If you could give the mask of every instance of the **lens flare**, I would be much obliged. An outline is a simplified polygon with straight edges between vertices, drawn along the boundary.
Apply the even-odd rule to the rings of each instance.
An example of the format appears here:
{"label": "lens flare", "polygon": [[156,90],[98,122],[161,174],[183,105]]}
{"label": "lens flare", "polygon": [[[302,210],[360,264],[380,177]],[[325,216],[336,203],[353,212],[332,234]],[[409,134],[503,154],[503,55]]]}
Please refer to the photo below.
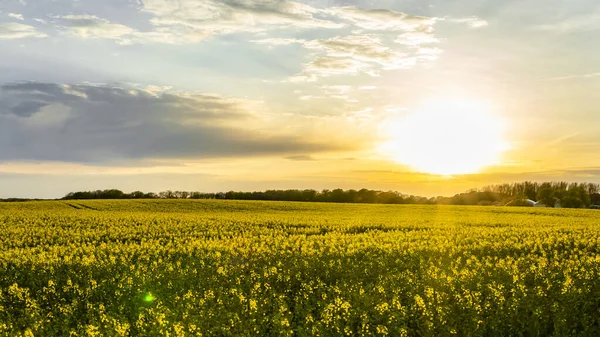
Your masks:
{"label": "lens flare", "polygon": [[150,302],[154,301],[155,297],[151,294],[149,293],[144,296],[144,301],[146,302]]}

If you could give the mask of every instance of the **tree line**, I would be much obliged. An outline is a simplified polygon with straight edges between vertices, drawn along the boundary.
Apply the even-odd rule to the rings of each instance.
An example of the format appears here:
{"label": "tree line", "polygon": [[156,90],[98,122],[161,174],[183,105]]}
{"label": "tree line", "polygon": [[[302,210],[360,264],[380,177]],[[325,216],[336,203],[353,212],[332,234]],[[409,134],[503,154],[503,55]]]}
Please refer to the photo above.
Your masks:
{"label": "tree line", "polygon": [[238,192],[234,191],[214,193],[191,192],[185,191],[165,191],[158,193],[146,193],[139,191],[127,193],[115,189],[91,191],[73,192],[66,195],[63,199],[67,200],[104,199],[209,199],[242,200],[289,201],[314,202],[358,203],[385,204],[436,204],[459,205],[497,205],[530,206],[530,200],[539,202],[549,207],[582,208],[600,204],[600,184],[588,183],[550,182],[540,183],[527,181],[518,183],[492,185],[479,189],[475,189],[450,197],[443,196],[428,198],[419,196],[403,194],[395,191],[384,191],[365,189],[356,190],[328,189],[319,191],[312,189],[269,190],[260,192]]}
{"label": "tree line", "polygon": [[544,204],[550,207],[557,205],[567,208],[576,208],[589,207],[592,205],[600,205],[600,184],[594,183],[583,183],[558,181],[560,182],[546,182],[542,183],[532,182],[527,182],[508,184],[491,185],[479,190],[478,192],[489,192],[510,197],[517,199],[526,199],[535,200]]}
{"label": "tree line", "polygon": [[173,191],[169,190],[158,193],[146,193],[139,191],[127,193],[114,189],[105,190],[74,192],[68,194],[61,199],[66,200],[107,199],[208,199],[241,200],[286,201],[317,202],[358,203],[403,204],[435,204],[435,198],[428,198],[410,195],[406,195],[393,191],[380,191],[364,189],[358,190],[348,190],[338,189],[317,191],[313,189],[299,190],[294,189],[286,190],[270,190],[259,192],[238,192],[234,191],[214,193],[191,192],[185,191]]}

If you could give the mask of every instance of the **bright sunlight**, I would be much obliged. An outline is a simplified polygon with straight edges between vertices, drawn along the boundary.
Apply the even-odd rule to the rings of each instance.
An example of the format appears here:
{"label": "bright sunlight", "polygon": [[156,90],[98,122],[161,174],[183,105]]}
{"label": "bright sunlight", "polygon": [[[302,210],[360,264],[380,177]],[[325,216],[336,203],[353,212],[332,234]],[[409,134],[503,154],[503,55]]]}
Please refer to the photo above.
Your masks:
{"label": "bright sunlight", "polygon": [[383,134],[386,140],[381,149],[383,153],[398,162],[407,165],[420,172],[443,175],[466,174],[475,173],[487,166],[497,163],[501,154],[507,147],[503,137],[504,129],[504,121],[493,114],[489,105],[473,100],[455,100],[439,100],[425,105],[408,114],[390,119],[383,127]]}

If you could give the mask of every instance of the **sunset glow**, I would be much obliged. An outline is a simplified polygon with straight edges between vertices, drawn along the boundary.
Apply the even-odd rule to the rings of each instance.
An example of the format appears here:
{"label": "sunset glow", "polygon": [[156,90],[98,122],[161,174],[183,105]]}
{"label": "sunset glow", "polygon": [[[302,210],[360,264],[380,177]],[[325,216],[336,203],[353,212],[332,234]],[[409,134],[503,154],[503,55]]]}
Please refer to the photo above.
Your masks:
{"label": "sunset glow", "polygon": [[489,105],[472,100],[439,100],[426,104],[414,111],[401,116],[395,117],[385,122],[383,134],[389,139],[381,146],[382,152],[398,162],[409,166],[420,172],[442,175],[464,174],[475,173],[487,166],[497,163],[502,153],[507,147],[504,137],[504,121],[493,114]]}

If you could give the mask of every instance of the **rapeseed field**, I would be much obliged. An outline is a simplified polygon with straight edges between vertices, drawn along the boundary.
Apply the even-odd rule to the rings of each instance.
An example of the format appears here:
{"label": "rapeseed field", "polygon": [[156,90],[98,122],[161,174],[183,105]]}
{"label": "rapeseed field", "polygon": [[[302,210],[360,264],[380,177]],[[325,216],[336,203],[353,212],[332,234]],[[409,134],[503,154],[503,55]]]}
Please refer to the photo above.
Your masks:
{"label": "rapeseed field", "polygon": [[600,211],[586,210],[436,206],[415,206],[185,200],[137,200],[133,201],[58,201],[0,204],[0,335],[11,336],[600,336]]}

